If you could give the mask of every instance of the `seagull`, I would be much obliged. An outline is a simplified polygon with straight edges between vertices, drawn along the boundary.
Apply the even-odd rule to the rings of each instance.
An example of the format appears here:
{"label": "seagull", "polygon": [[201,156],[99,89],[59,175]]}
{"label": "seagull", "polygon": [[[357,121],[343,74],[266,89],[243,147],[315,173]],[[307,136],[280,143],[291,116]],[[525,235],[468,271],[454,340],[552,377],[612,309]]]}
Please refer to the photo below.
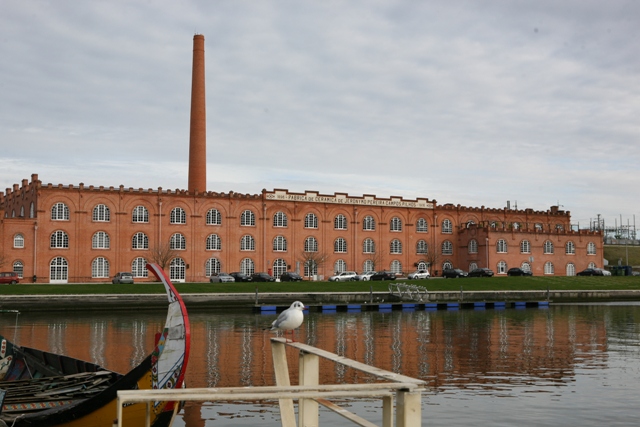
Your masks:
{"label": "seagull", "polygon": [[299,301],[295,301],[289,308],[282,312],[272,324],[270,330],[273,331],[280,330],[285,331],[291,331],[291,341],[294,342],[293,335],[293,330],[301,326],[303,322],[303,311],[306,307]]}

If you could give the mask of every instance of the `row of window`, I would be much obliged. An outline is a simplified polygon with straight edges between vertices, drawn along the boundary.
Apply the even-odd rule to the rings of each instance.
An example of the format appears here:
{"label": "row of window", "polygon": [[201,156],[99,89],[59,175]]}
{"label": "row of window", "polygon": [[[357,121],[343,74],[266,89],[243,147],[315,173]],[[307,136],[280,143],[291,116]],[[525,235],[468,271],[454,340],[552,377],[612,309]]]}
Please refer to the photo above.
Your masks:
{"label": "row of window", "polygon": [[[506,240],[501,239],[496,242],[496,253],[508,253],[508,245]],[[531,245],[530,241],[525,239],[520,242],[520,253],[525,254],[531,254]],[[554,243],[550,240],[546,240],[543,244],[543,254],[554,254]],[[565,243],[565,254],[570,255],[574,255],[576,252],[575,242],[569,241]],[[478,252],[478,243],[475,239],[469,240],[468,249],[468,253],[473,254]],[[596,244],[593,242],[588,242],[587,247],[587,255],[596,255]]]}

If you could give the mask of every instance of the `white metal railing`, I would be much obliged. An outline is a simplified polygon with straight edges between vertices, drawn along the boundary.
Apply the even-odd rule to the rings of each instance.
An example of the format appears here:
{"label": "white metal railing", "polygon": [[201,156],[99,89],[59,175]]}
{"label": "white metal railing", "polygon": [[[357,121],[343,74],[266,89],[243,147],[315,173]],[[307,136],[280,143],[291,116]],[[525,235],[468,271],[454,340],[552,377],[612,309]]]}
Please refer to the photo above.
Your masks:
{"label": "white metal railing", "polygon": [[[150,425],[150,408],[154,401],[250,401],[279,400],[282,427],[296,427],[296,420],[293,401],[298,399],[298,422],[300,426],[311,427],[319,425],[319,404],[361,426],[374,427],[373,423],[329,401],[330,398],[382,398],[382,427],[390,427],[394,426],[394,399],[395,401],[395,426],[400,427],[421,427],[421,393],[425,386],[424,381],[380,369],[302,343],[288,342],[282,338],[271,338],[271,345],[277,386],[255,387],[204,388],[164,390],[123,390],[118,392],[117,403],[117,427],[124,427],[122,420],[124,406],[136,403],[145,403],[147,407],[146,427]],[[371,375],[386,382],[360,384],[319,384],[319,357],[321,357]],[[286,346],[299,349],[299,386],[290,386],[286,353]]]}
{"label": "white metal railing", "polygon": [[418,302],[428,302],[428,293],[427,288],[411,284],[397,283],[389,283],[389,293],[394,296],[397,296],[403,300],[407,299]]}

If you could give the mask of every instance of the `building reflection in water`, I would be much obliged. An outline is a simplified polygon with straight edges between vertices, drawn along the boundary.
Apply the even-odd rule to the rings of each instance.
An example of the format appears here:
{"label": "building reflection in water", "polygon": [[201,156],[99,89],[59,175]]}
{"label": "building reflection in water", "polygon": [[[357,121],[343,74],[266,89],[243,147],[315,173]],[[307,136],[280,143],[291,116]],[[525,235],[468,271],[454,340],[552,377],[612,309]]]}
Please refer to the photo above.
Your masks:
{"label": "building reflection in water", "polygon": [[[391,312],[336,313],[332,314],[310,313],[296,335],[296,340],[378,367],[425,380],[433,391],[454,387],[490,389],[524,382],[563,383],[572,379],[576,365],[597,365],[606,362],[607,324],[612,328],[618,323],[608,320],[607,307],[597,306],[587,307],[552,307],[548,309]],[[90,317],[67,313],[22,314],[17,336],[19,343],[91,361],[120,372],[126,372],[152,351],[155,333],[163,327],[163,313],[94,313]],[[262,386],[275,384],[269,339],[274,334],[265,330],[274,318],[267,315],[191,312],[192,346],[186,381],[190,387]],[[361,373],[321,360],[321,383],[331,383],[372,381]],[[186,425],[193,426],[205,425],[196,420],[202,418],[200,405],[192,405],[185,412],[185,418],[194,418]],[[5,336],[13,336],[13,318],[1,318]],[[288,351],[289,364],[292,369],[297,366],[297,352]],[[292,385],[298,382],[297,373],[292,372]]]}

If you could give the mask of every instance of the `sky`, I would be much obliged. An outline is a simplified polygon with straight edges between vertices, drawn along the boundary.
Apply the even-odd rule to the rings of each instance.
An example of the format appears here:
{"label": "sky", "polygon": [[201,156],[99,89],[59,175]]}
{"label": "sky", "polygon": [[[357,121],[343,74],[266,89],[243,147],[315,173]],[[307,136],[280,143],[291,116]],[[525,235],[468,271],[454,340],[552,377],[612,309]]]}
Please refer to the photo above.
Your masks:
{"label": "sky", "polygon": [[0,189],[8,188],[35,173],[45,183],[143,188],[186,189],[188,182],[188,149],[193,35],[205,35],[207,122],[207,191],[253,193],[279,188],[335,194],[418,197],[461,206],[500,208],[507,206],[545,211],[554,205],[571,212],[572,222],[584,228],[599,215],[608,223],[640,224],[640,4],[635,0],[581,0],[493,1],[471,0],[230,1],[168,0],[140,1],[0,0]]}

